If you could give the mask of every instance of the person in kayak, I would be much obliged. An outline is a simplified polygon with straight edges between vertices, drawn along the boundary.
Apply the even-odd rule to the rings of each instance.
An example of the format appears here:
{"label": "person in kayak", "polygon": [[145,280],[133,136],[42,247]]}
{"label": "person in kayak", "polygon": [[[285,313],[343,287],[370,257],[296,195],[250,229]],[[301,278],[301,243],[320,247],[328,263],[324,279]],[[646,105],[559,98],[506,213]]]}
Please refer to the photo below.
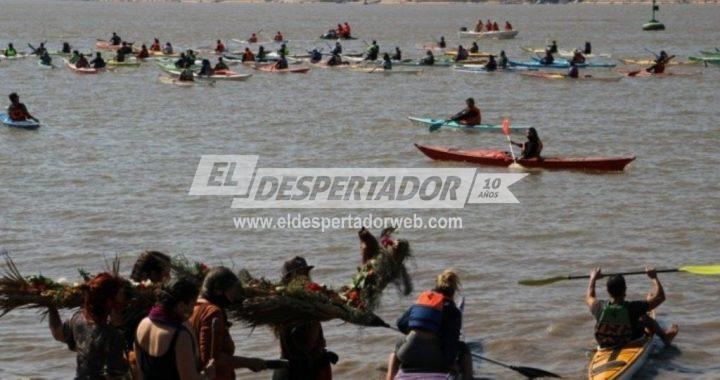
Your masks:
{"label": "person in kayak", "polygon": [[178,80],[184,82],[193,82],[194,80],[194,75],[193,71],[189,68],[184,68],[181,72],[179,76]]}
{"label": "person in kayak", "polygon": [[125,53],[121,50],[123,49],[118,49],[116,52],[114,59],[117,62],[125,62]]}
{"label": "person in kayak", "polygon": [[510,21],[506,21],[505,25],[504,27],[505,31],[511,31],[513,30],[513,26],[508,22]]}
{"label": "person in kayak", "polygon": [[479,47],[476,41],[473,41],[471,46],[469,50],[470,53],[478,53],[479,51]]}
{"label": "person in kayak", "polygon": [[342,54],[343,49],[342,48],[342,44],[341,46],[340,42],[336,42],[336,43],[333,49],[330,53],[331,55],[335,55],[335,54],[339,55]]}
{"label": "person in kayak", "polygon": [[335,29],[335,31],[336,35],[340,38],[345,38],[344,35],[344,27],[339,23],[338,23]]}
{"label": "person in kayak", "polygon": [[218,61],[214,67],[213,70],[214,72],[221,71],[228,71],[229,69],[229,67],[225,62],[223,58],[224,57],[218,57]]}
{"label": "person in kayak", "polygon": [[163,49],[163,53],[166,55],[171,55],[174,53],[174,49],[171,43],[167,41]]}
{"label": "person in kayak", "polygon": [[374,61],[378,59],[380,49],[375,40],[373,40],[371,45],[368,48],[366,52],[366,56],[363,61]]}
{"label": "person in kayak", "polygon": [[388,360],[387,380],[398,379],[418,379],[422,378],[437,379],[443,378],[473,379],[472,359],[468,346],[460,340],[462,321],[462,313],[455,303],[454,298],[460,287],[460,277],[451,269],[445,269],[436,279],[434,288],[421,293],[414,304],[397,320],[398,330],[404,334],[398,341]]}
{"label": "person in kayak", "polygon": [[527,141],[523,143],[519,143],[512,141],[510,143],[521,148],[521,153],[519,159],[530,159],[535,158],[540,159],[540,155],[543,148],[543,145],[534,127],[530,127],[526,133]]}
{"label": "person in kayak", "polygon": [[63,50],[61,50],[63,54],[71,54],[72,50],[71,51],[71,47],[68,42],[63,42],[62,49]]}
{"label": "person in kayak", "polygon": [[218,54],[222,54],[227,50],[225,45],[223,44],[221,40],[217,40],[216,42],[215,53]]}
{"label": "person in kayak", "polygon": [[289,65],[287,60],[284,54],[280,54],[277,61],[274,65],[275,70],[283,70],[288,69]]}
{"label": "person in kayak", "polygon": [[145,44],[143,44],[139,53],[137,53],[136,58],[139,59],[145,59],[150,57],[150,54]]}
{"label": "person in kayak", "polygon": [[508,69],[508,58],[504,50],[503,49],[500,53],[499,60],[498,64],[499,68],[504,69]]}
{"label": "person in kayak", "polygon": [[493,31],[493,25],[491,20],[489,19],[488,18],[486,25],[485,23],[485,27],[486,31],[490,32]]}
{"label": "person in kayak", "polygon": [[39,122],[39,120],[30,114],[26,106],[22,103],[20,101],[19,95],[14,92],[9,95],[9,99],[11,103],[7,110],[7,115],[11,120],[16,121],[34,120],[35,122]]}
{"label": "person in kayak", "polygon": [[179,58],[174,62],[174,66],[177,68],[186,68],[188,67],[187,63],[187,59],[184,52],[181,52]]}
{"label": "person in kayak", "polygon": [[445,49],[447,45],[445,40],[444,36],[441,36],[440,40],[438,44],[438,47],[442,49]]}
{"label": "person in kayak", "polygon": [[312,51],[310,54],[310,62],[314,64],[319,63],[322,59],[322,53],[316,48],[312,50]]}
{"label": "person in kayak", "polygon": [[402,53],[399,47],[397,47],[396,46],[394,55],[392,56],[392,60],[399,61],[403,60],[402,59]]}
{"label": "person in kayak", "polygon": [[328,66],[336,66],[349,64],[348,62],[342,61],[342,58],[340,54],[332,54],[331,58],[326,62],[327,67]]}
{"label": "person in kayak", "polygon": [[480,109],[476,107],[474,98],[467,98],[466,101],[466,108],[454,115],[449,118],[449,120],[454,121],[458,123],[463,125],[472,126],[481,124],[481,113]]}
{"label": "person in kayak", "polygon": [[253,52],[248,48],[250,47],[246,47],[243,53],[242,58],[242,62],[254,62],[255,60],[255,56]]}
{"label": "person in kayak", "polygon": [[558,48],[557,44],[555,40],[553,40],[551,44],[546,51],[548,50],[553,54],[557,54],[558,52]]}
{"label": "person in kayak", "polygon": [[256,56],[256,61],[261,62],[266,62],[267,60],[266,56],[267,54],[264,48],[264,46],[260,45],[262,46],[259,46],[257,55]]}
{"label": "person in kayak", "polygon": [[346,22],[342,25],[344,26],[343,34],[344,32],[343,38],[348,39],[352,37],[351,30],[351,28],[348,22]]}
{"label": "person in kayak", "polygon": [[585,57],[579,49],[577,49],[576,51],[575,49],[573,56],[570,61],[570,63],[579,64],[583,64],[587,61]]}
{"label": "person in kayak", "polygon": [[52,59],[47,50],[40,56],[40,63],[46,66],[51,66],[52,64]]}
{"label": "person in kayak", "polygon": [[663,49],[657,57],[653,65],[645,70],[648,72],[655,74],[660,74],[664,73],[666,66],[669,62],[675,56],[669,56]]}
{"label": "person in kayak", "polygon": [[626,301],[626,284],[622,275],[614,275],[609,277],[606,285],[610,300],[600,300],[596,298],[595,286],[598,279],[603,277],[601,269],[597,267],[591,271],[585,302],[596,321],[595,330],[595,337],[600,347],[607,348],[622,346],[641,337],[647,332],[657,334],[668,347],[679,331],[679,326],[673,324],[666,330],[660,327],[657,322],[647,314],[665,301],[665,293],[654,268],[647,267],[646,272],[652,283],[654,288],[644,301]]}
{"label": "person in kayak", "polygon": [[116,51],[119,52],[125,55],[130,55],[133,53],[132,46],[126,42],[122,42],[121,47],[121,48]]}
{"label": "person in kayak", "polygon": [[122,40],[115,31],[114,33],[113,31],[112,36],[109,41],[110,42],[112,46],[117,46],[121,44]]}
{"label": "person in kayak", "polygon": [[459,45],[457,51],[455,58],[455,62],[460,62],[468,59],[469,58],[469,54],[467,50],[461,45]]}
{"label": "person in kayak", "polygon": [[592,54],[592,47],[590,42],[588,41],[586,41],[584,46],[583,53],[583,54],[587,55]]}
{"label": "person in kayak", "polygon": [[76,64],[80,57],[80,53],[76,50],[74,52],[73,50],[71,57],[69,58],[69,62],[72,64]]}
{"label": "person in kayak", "polygon": [[497,31],[501,30],[499,28],[499,26],[497,22],[493,22],[493,31]]}
{"label": "person in kayak", "polygon": [[278,31],[274,37],[273,40],[276,42],[282,42],[284,41],[284,37],[280,31]]}
{"label": "person in kayak", "polygon": [[206,76],[208,77],[213,75],[214,74],[213,69],[209,60],[207,59],[203,59],[202,62],[201,67],[198,73],[198,76]]}
{"label": "person in kayak", "polygon": [[551,53],[551,49],[547,49],[545,52],[545,56],[539,61],[542,65],[544,65],[548,66],[553,64],[554,62],[554,57],[552,51]]}
{"label": "person in kayak", "polygon": [[579,70],[576,63],[571,61],[570,63],[570,67],[566,75],[567,77],[575,79],[579,78]]}
{"label": "person in kayak", "polygon": [[426,51],[426,56],[422,59],[421,59],[419,63],[420,65],[433,66],[435,63],[435,58],[433,53],[431,49]]}
{"label": "person in kayak", "polygon": [[90,63],[94,69],[103,69],[106,67],[106,63],[102,57],[101,53],[97,52],[95,57]]}
{"label": "person in kayak", "polygon": [[161,50],[160,42],[158,38],[154,38],[154,40],[152,44],[151,43],[150,51],[156,52],[160,52]]}
{"label": "person in kayak", "polygon": [[74,64],[76,68],[90,68],[90,64],[84,54],[80,53],[77,60]]}
{"label": "person in kayak", "polygon": [[474,31],[478,33],[483,32],[484,26],[483,21],[480,19],[479,19],[475,27]]}
{"label": "person in kayak", "polygon": [[383,70],[392,70],[392,61],[390,56],[388,53],[384,53],[383,58],[383,62],[382,66]]}
{"label": "person in kayak", "polygon": [[[276,370],[273,375],[273,380],[328,380],[332,378],[331,364],[336,364],[339,359],[338,355],[327,349],[321,322],[309,320],[306,324],[295,326],[275,326],[275,334],[280,343],[281,358],[288,361],[288,367]],[[309,266],[304,258],[298,256],[288,260],[283,264],[281,280],[284,285],[294,284],[305,288],[323,290],[322,286],[313,282],[310,275],[313,266]]]}
{"label": "person in kayak", "polygon": [[7,57],[13,57],[17,56],[17,52],[15,48],[14,47],[13,43],[8,43],[8,45],[4,52],[4,55]]}
{"label": "person in kayak", "polygon": [[277,52],[279,56],[288,56],[289,54],[289,49],[285,43],[282,43],[280,47]]}
{"label": "person in kayak", "polygon": [[188,49],[185,54],[189,65],[193,65],[197,59],[197,57],[193,49]]}
{"label": "person in kayak", "polygon": [[486,71],[491,72],[496,71],[498,67],[497,63],[493,54],[488,57],[488,62],[486,63],[484,67]]}
{"label": "person in kayak", "polygon": [[258,42],[258,38],[256,34],[257,33],[252,33],[252,34],[249,39],[248,37],[247,43],[256,43]]}
{"label": "person in kayak", "polygon": [[47,50],[45,46],[44,42],[41,42],[38,47],[38,48],[33,49],[33,54],[37,56],[42,56]]}

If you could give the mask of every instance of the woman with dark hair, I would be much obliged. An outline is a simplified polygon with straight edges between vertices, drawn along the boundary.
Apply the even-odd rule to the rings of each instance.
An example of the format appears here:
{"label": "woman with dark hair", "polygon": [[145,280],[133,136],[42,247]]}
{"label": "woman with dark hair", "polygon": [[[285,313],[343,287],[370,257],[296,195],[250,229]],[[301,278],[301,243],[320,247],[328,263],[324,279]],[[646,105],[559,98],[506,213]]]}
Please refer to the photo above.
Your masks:
{"label": "woman with dark hair", "polygon": [[155,284],[167,282],[170,278],[171,268],[171,259],[168,255],[158,251],[146,251],[141,253],[135,263],[130,277],[133,281],[138,282],[150,281]]}
{"label": "woman with dark hair", "polygon": [[77,364],[75,380],[91,380],[105,378],[112,379],[121,378],[129,372],[129,366],[124,356],[124,340],[122,335],[116,327],[122,324],[121,310],[125,301],[125,295],[124,288],[127,281],[107,273],[100,273],[87,283],[84,287],[84,297],[83,306],[68,321],[62,322],[57,309],[53,307],[48,307],[49,324],[50,330],[54,339],[67,344],[68,348],[77,353]]}
{"label": "woman with dark hair", "polygon": [[215,380],[230,380],[235,379],[235,369],[242,368],[247,368],[255,372],[266,369],[265,361],[261,359],[238,356],[234,356],[235,350],[235,345],[228,328],[232,325],[228,321],[225,309],[234,298],[239,285],[239,279],[231,270],[225,267],[216,267],[209,271],[205,277],[200,294],[189,321],[191,329],[198,341],[200,361],[203,366],[215,358],[216,370]]}
{"label": "woman with dark hair", "polygon": [[518,143],[511,141],[512,144],[517,146],[521,148],[522,150],[520,157],[522,159],[540,158],[540,155],[543,148],[543,144],[539,138],[536,130],[534,127],[530,127],[526,133],[527,141],[523,143]]}
{"label": "woman with dark hair", "polygon": [[138,365],[138,379],[143,380],[203,380],[212,379],[215,374],[215,368],[212,359],[204,369],[200,370],[194,336],[187,328],[185,324],[192,311],[198,295],[198,288],[193,280],[182,278],[174,281],[158,290],[156,304],[151,310],[147,318],[143,319],[137,329],[135,344],[135,354]]}

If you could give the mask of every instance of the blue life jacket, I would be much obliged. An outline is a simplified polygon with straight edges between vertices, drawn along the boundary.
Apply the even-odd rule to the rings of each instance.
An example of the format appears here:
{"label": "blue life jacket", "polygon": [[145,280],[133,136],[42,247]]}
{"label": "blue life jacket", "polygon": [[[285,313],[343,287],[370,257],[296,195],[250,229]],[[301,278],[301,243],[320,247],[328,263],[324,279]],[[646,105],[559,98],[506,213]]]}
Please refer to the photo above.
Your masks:
{"label": "blue life jacket", "polygon": [[442,325],[445,296],[440,293],[431,291],[427,291],[420,294],[415,304],[410,308],[408,328],[415,329],[435,333],[439,333]]}

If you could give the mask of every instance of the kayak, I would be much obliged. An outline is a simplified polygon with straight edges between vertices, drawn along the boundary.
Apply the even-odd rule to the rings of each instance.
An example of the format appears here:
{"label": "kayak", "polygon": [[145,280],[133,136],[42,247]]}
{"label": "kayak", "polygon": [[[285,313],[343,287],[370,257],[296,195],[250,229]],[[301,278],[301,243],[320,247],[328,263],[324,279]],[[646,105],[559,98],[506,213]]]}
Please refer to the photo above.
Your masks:
{"label": "kayak", "polygon": [[701,49],[700,53],[701,55],[708,56],[720,56],[720,50],[712,51],[702,51]]}
{"label": "kayak", "polygon": [[[110,42],[106,41],[97,41],[95,45],[96,48],[100,50],[106,50],[115,51],[121,48],[123,44],[117,45],[112,45]],[[134,44],[130,43],[126,43],[131,46]]]}
{"label": "kayak", "polygon": [[[577,67],[596,68],[609,68],[616,67],[616,63],[596,62],[587,62],[580,64],[576,64]],[[570,61],[560,58],[561,59],[555,58],[554,63],[559,64],[570,66]],[[533,61],[540,63],[541,58],[537,57],[531,57]]]}
{"label": "kayak", "polygon": [[520,49],[528,53],[533,54],[543,54],[548,49],[546,48],[533,48],[531,47],[521,46]]}
{"label": "kayak", "polygon": [[311,69],[308,67],[293,67],[285,69],[276,69],[274,65],[268,65],[264,66],[252,66],[256,70],[265,72],[282,73],[306,73]]}
{"label": "kayak", "polygon": [[16,55],[12,56],[7,56],[3,54],[0,54],[0,59],[11,60],[15,60],[27,58],[29,55],[29,54],[18,52]]}
{"label": "kayak", "polygon": [[410,68],[402,69],[394,69],[386,70],[381,67],[369,68],[356,67],[351,69],[351,71],[358,72],[373,74],[382,74],[386,75],[395,74],[403,74],[418,75],[422,73],[423,69],[414,69]]}
{"label": "kayak", "polygon": [[80,74],[97,74],[98,72],[102,70],[103,69],[87,68],[78,68],[67,60],[64,60],[64,61],[69,69],[74,72]]}
{"label": "kayak", "polygon": [[419,60],[415,60],[409,59],[411,60],[395,61],[394,60],[393,65],[401,66],[420,67],[449,67],[454,65],[454,61],[448,60],[436,60],[433,65],[428,65],[424,64]]}
{"label": "kayak", "polygon": [[531,72],[522,72],[518,74],[526,77],[546,79],[556,80],[559,79],[568,79],[572,80],[581,81],[589,80],[598,81],[615,82],[620,80],[624,77],[620,75],[608,76],[581,75],[577,78],[571,78],[565,74],[556,73],[550,72],[535,71]]}
{"label": "kayak", "polygon": [[653,77],[687,77],[699,75],[701,74],[701,72],[685,73],[670,72],[666,72],[659,74],[651,73],[643,69],[641,70],[617,70],[617,72],[625,76],[630,77],[642,78]]}
{"label": "kayak", "polygon": [[187,87],[192,86],[196,83],[195,82],[185,81],[181,81],[175,78],[161,75],[158,79],[161,83],[168,84],[170,84],[182,87]]}
{"label": "kayak", "polygon": [[[621,171],[636,158],[634,156],[612,157],[570,157],[558,156],[556,157],[544,157],[540,159],[520,159],[516,162],[526,168],[537,168],[561,170],[588,170]],[[418,149],[427,156],[434,160],[465,162],[479,165],[509,167],[514,161],[509,152],[497,150],[484,150],[480,149],[466,150],[442,147],[427,146],[415,144]]]}
{"label": "kayak", "polygon": [[535,71],[536,69],[524,67],[508,67],[504,69],[500,68],[496,70],[492,71],[488,71],[485,67],[485,65],[469,64],[464,64],[462,65],[457,65],[453,67],[453,70],[460,72],[474,73],[485,74],[490,74],[499,72],[503,72],[507,73],[511,72],[528,71]]}
{"label": "kayak", "polygon": [[[168,72],[173,71],[177,71],[181,70],[181,69],[175,66],[174,62],[158,61],[157,64],[162,70]],[[189,68],[192,70],[196,70],[200,69],[200,66],[196,65],[193,65]]]}
{"label": "kayak", "polygon": [[714,56],[699,56],[701,57],[691,56],[687,59],[691,62],[701,62],[716,63],[720,63],[720,55],[716,55]]}
{"label": "kayak", "polygon": [[342,37],[335,35],[331,35],[327,33],[325,33],[319,37],[320,39],[331,40],[357,40],[357,38],[355,37]]}
{"label": "kayak", "polygon": [[[509,60],[509,64],[512,66],[524,67],[533,68],[550,68],[565,69],[570,67],[569,61],[565,60],[560,60],[556,59],[552,64],[548,65],[543,64],[539,62],[540,58],[533,57],[533,61],[519,61]],[[585,63],[575,65],[579,68],[609,68],[617,66],[613,63]]]}
{"label": "kayak", "polygon": [[121,67],[139,67],[141,63],[138,60],[130,61],[119,62],[113,59],[110,60],[106,62],[108,66]]}
{"label": "kayak", "polygon": [[[229,70],[217,70],[213,75],[209,76],[200,76],[196,73],[194,73],[194,78],[197,78],[199,80],[213,80],[236,81],[242,81],[246,80],[252,76],[252,74],[242,74]],[[180,70],[167,70],[167,74],[168,73],[174,76],[180,76],[181,72]]]}
{"label": "kayak", "polygon": [[520,31],[515,30],[511,31],[498,31],[484,32],[466,31],[462,31],[458,32],[459,38],[482,38],[505,39],[511,39],[516,37],[519,32]]}
{"label": "kayak", "polygon": [[[475,53],[469,52],[468,51],[469,57],[477,57],[481,58],[488,57],[494,54],[487,52],[479,52]],[[443,54],[449,56],[453,57],[457,56],[457,50],[449,50]]]}
{"label": "kayak", "polygon": [[42,69],[52,69],[56,68],[56,66],[52,64],[48,65],[42,63],[42,61],[38,60],[37,62],[38,66]]}
{"label": "kayak", "polygon": [[588,365],[588,380],[630,380],[648,360],[652,352],[655,345],[660,340],[654,335],[647,335],[639,339],[629,343],[621,348],[598,348],[594,353]]}
{"label": "kayak", "polygon": [[[650,66],[655,64],[655,60],[651,59],[640,59],[624,58],[620,58],[619,61],[627,65],[633,65]],[[694,63],[688,62],[671,60],[667,65],[673,66],[682,65],[692,64]]]}
{"label": "kayak", "polygon": [[7,114],[0,114],[0,121],[4,125],[10,127],[25,129],[32,130],[37,129],[41,126],[39,123],[33,120],[15,121],[11,120]]}
{"label": "kayak", "polygon": [[[586,54],[582,53],[585,58],[610,58],[612,55],[608,53],[596,53]],[[561,57],[570,58],[574,56],[575,52],[570,50],[566,50],[560,49],[557,54]]]}
{"label": "kayak", "polygon": [[[430,127],[433,130],[439,127],[440,128],[459,130],[469,132],[479,132],[502,133],[502,125],[481,124],[479,125],[470,126],[458,123],[454,121],[449,121],[441,119],[437,119],[409,116],[408,119],[414,124]],[[511,131],[519,133],[523,133],[530,127],[526,126],[510,126]]]}

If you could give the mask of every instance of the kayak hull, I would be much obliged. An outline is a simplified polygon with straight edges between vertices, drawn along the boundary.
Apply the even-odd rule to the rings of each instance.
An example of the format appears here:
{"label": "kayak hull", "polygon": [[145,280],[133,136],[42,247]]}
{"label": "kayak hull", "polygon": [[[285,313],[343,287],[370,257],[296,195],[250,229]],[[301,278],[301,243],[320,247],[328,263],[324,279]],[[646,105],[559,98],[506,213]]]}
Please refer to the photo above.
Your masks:
{"label": "kayak hull", "polygon": [[421,69],[414,69],[410,68],[402,69],[396,69],[386,70],[382,68],[351,68],[351,71],[372,74],[381,74],[386,75],[399,74],[416,75],[420,75],[423,70]]}
{"label": "kayak hull", "polygon": [[93,68],[78,68],[73,64],[66,60],[65,61],[65,62],[68,68],[72,71],[79,74],[97,74],[100,70]]}
{"label": "kayak hull", "polygon": [[[622,171],[628,164],[634,160],[635,156],[626,156],[622,157],[545,157],[541,159],[521,159],[516,162],[526,168],[537,168],[555,170],[584,170],[607,171]],[[414,144],[421,152],[433,160],[463,162],[484,166],[508,167],[514,162],[509,152],[495,150],[464,150],[453,148],[427,146]]]}
{"label": "kayak hull", "polygon": [[500,31],[484,32],[466,31],[462,31],[458,32],[458,36],[461,38],[489,39],[513,39],[518,35],[519,31],[515,30],[511,31]]}
{"label": "kayak hull", "polygon": [[620,75],[610,76],[603,76],[581,75],[577,78],[571,78],[565,74],[555,73],[551,72],[533,71],[527,71],[519,73],[519,74],[525,77],[544,79],[551,80],[561,80],[565,79],[573,81],[591,81],[612,82],[616,82],[622,79],[624,77]]}
{"label": "kayak hull", "polygon": [[30,130],[34,130],[40,128],[40,124],[32,120],[19,121],[15,121],[11,120],[7,114],[0,114],[0,121],[4,126],[10,127]]}
{"label": "kayak hull", "polygon": [[[434,130],[439,124],[439,128],[458,130],[469,132],[480,132],[499,133],[503,133],[501,125],[482,124],[473,126],[464,125],[453,121],[447,121],[439,119],[426,118],[409,116],[408,118],[412,123],[423,126],[432,127]],[[524,126],[511,126],[511,131],[519,133],[523,133],[530,127]]]}
{"label": "kayak hull", "polygon": [[[639,339],[632,342],[621,348],[609,348],[605,349],[599,348],[595,351],[588,365],[588,380],[630,380],[640,369],[647,361],[653,351],[654,345],[658,342],[658,338],[653,335],[647,335]],[[652,311],[650,316],[655,316]]]}
{"label": "kayak hull", "polygon": [[311,69],[308,67],[299,67],[283,69],[277,69],[272,65],[268,65],[266,66],[253,66],[254,69],[260,71],[265,72],[278,73],[282,74],[283,73],[306,73]]}

